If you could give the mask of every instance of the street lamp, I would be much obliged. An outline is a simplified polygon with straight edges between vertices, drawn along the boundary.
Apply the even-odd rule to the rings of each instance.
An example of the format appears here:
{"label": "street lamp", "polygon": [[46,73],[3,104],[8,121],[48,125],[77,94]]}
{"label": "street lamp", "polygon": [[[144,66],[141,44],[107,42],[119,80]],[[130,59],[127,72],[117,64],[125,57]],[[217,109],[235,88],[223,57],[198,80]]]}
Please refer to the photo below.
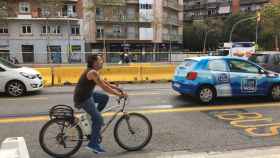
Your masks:
{"label": "street lamp", "polygon": [[246,21],[257,18],[255,15],[254,17],[250,17],[248,18],[242,19],[236,22],[233,26],[230,33],[229,42],[232,42],[232,34],[238,24],[239,24]]}

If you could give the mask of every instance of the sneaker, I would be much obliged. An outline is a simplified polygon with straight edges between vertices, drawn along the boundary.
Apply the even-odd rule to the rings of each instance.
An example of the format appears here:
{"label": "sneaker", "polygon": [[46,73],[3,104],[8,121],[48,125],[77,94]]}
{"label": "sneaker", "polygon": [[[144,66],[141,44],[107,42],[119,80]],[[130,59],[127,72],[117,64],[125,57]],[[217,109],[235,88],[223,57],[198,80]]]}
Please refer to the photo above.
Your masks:
{"label": "sneaker", "polygon": [[106,152],[99,144],[93,147],[87,146],[85,148],[90,151],[96,154],[101,154]]}

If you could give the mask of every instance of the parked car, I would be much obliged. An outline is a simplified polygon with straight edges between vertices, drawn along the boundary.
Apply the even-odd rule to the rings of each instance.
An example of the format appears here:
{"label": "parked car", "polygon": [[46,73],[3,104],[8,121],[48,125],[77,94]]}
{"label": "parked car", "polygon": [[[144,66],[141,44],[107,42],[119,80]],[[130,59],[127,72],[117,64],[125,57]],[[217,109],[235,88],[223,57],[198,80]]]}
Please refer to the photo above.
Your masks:
{"label": "parked car", "polygon": [[0,58],[0,92],[5,92],[11,96],[21,96],[25,94],[26,92],[33,91],[41,90],[43,87],[43,80],[41,74],[37,71],[31,68],[18,66],[13,64],[6,60],[2,58]]}
{"label": "parked car", "polygon": [[280,73],[280,52],[273,52],[267,51],[265,52],[260,52],[253,54],[252,55],[249,59],[249,60],[254,62],[260,65],[264,68],[268,70],[273,71],[279,73]]}
{"label": "parked car", "polygon": [[219,56],[208,56],[206,57],[201,57],[189,58],[185,59],[183,63],[178,66],[175,71],[174,77],[172,83],[172,88],[179,93],[194,96],[202,103],[209,103],[213,101],[216,97],[224,97],[247,96],[270,96],[274,100],[280,100],[280,78],[278,73],[271,72],[264,69],[256,64],[252,62],[239,57]]}

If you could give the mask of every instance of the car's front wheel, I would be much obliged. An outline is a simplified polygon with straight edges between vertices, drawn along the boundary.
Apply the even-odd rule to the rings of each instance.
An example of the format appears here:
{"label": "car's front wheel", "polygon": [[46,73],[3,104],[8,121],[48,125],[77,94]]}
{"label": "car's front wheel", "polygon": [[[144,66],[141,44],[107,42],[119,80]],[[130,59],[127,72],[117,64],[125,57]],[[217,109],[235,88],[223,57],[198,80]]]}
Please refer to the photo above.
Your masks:
{"label": "car's front wheel", "polygon": [[200,102],[204,104],[208,104],[214,101],[214,100],[216,96],[215,90],[212,87],[208,86],[203,86],[198,90],[197,94],[197,98],[199,101]]}
{"label": "car's front wheel", "polygon": [[280,101],[280,84],[276,85],[274,85],[271,89],[270,96],[273,101]]}
{"label": "car's front wheel", "polygon": [[25,85],[22,82],[18,81],[10,81],[6,86],[6,93],[11,96],[14,96],[15,97],[24,95],[26,91]]}

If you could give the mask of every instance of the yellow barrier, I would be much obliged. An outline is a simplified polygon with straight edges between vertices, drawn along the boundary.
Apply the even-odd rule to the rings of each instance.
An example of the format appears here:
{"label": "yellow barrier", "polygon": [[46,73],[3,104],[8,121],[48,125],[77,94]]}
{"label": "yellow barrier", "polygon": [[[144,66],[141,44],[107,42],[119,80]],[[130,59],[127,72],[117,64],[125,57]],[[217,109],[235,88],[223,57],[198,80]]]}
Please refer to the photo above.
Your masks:
{"label": "yellow barrier", "polygon": [[42,77],[43,77],[44,85],[47,86],[51,86],[52,84],[52,72],[51,68],[33,68],[36,70],[41,73]]}
{"label": "yellow barrier", "polygon": [[[111,82],[121,82],[154,81],[171,80],[173,76],[176,65],[166,64],[168,65],[158,65],[144,64],[146,65],[114,66],[104,67],[100,73],[101,73],[101,77],[105,80]],[[85,67],[55,67],[57,68],[53,68],[53,76],[54,74],[53,81],[54,85],[63,85],[67,83],[70,84],[75,84],[77,83],[80,76],[85,69]],[[46,80],[47,85],[50,85],[52,82],[51,74],[51,69],[49,68],[37,68],[38,71],[40,71]]]}
{"label": "yellow barrier", "polygon": [[111,67],[106,67],[102,69],[101,74],[102,78],[107,81],[112,82],[121,81],[126,82],[141,81],[140,72],[140,67],[136,66],[113,66]]}
{"label": "yellow barrier", "polygon": [[54,77],[54,85],[63,85],[67,83],[69,84],[73,84],[77,83],[80,76],[85,69],[85,67],[57,67],[53,69]]}
{"label": "yellow barrier", "polygon": [[177,66],[173,65],[160,65],[156,66],[145,66],[141,68],[141,72],[142,80],[145,81],[166,81],[171,80],[174,74],[175,68]]}

